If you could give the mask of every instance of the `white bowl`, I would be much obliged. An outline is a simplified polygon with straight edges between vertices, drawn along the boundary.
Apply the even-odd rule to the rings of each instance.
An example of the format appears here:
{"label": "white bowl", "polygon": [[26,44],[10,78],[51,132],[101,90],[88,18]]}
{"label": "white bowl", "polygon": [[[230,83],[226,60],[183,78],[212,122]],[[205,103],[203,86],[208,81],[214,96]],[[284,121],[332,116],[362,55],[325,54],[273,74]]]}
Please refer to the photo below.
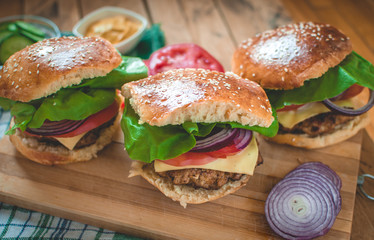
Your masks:
{"label": "white bowl", "polygon": [[107,17],[111,17],[117,15],[122,15],[134,21],[140,22],[141,26],[138,31],[128,38],[114,45],[117,50],[124,54],[130,51],[137,45],[141,38],[149,22],[142,16],[136,13],[123,8],[115,7],[104,7],[96,10],[90,13],[83,18],[74,26],[73,30],[73,34],[77,36],[84,36],[87,28],[94,22]]}

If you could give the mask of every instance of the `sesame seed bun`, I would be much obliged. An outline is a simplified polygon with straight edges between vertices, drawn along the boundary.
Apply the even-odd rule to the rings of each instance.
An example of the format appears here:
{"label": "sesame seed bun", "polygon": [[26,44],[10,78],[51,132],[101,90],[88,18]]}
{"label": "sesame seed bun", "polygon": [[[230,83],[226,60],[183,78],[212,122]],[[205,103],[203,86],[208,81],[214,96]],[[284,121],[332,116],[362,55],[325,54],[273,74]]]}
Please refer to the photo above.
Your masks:
{"label": "sesame seed bun", "polygon": [[0,97],[23,102],[28,102],[32,100],[48,96],[65,87],[81,83],[82,79],[104,76],[118,66],[122,61],[121,57],[114,47],[107,41],[103,39],[95,37],[63,37],[43,40],[27,47],[11,56],[5,63],[0,73]]}
{"label": "sesame seed bun", "polygon": [[211,123],[216,122],[238,122],[244,125],[256,125],[264,127],[270,126],[273,120],[271,106],[263,89],[255,82],[247,81],[232,73],[224,73],[201,69],[177,69],[157,74],[141,80],[125,84],[122,88],[122,93],[125,97],[130,99],[130,103],[133,108],[140,118],[140,123],[146,123],[156,126],[162,126],[170,124],[174,125],[181,124],[187,121]]}
{"label": "sesame seed bun", "polygon": [[267,31],[247,40],[243,41],[233,55],[232,64],[232,71],[242,77],[259,83],[263,88],[270,89],[283,89],[287,90],[297,88],[303,86],[305,81],[322,76],[328,69],[337,65],[352,51],[352,46],[349,38],[337,29],[327,24],[321,24],[309,22],[301,22],[280,27],[276,29]]}

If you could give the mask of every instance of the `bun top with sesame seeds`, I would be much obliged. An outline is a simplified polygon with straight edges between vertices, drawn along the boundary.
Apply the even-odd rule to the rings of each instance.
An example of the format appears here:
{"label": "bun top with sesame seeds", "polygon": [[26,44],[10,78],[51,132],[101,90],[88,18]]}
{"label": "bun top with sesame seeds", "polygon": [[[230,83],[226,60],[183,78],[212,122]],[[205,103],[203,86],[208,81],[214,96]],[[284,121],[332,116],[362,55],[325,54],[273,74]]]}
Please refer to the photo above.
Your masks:
{"label": "bun top with sesame seeds", "polygon": [[23,102],[27,102],[50,95],[65,87],[78,84],[84,79],[106,75],[120,64],[122,60],[120,55],[114,47],[107,41],[103,39],[95,37],[63,37],[43,40],[27,47],[24,49],[13,54],[5,63],[0,72],[0,97]]}
{"label": "bun top with sesame seeds", "polygon": [[243,125],[256,125],[264,127],[269,127],[273,120],[271,107],[265,92],[257,83],[245,80],[234,74],[229,72],[225,73],[201,69],[178,69],[176,70],[171,70],[140,80],[125,84],[122,88],[122,93],[129,101],[132,107],[140,118],[139,123],[146,123],[156,126],[162,126],[170,124],[174,125],[181,124],[188,121],[209,123],[220,122],[238,122]]}
{"label": "bun top with sesame seeds", "polygon": [[351,43],[348,37],[335,28],[327,24],[320,24],[309,22],[301,22],[280,27],[276,29],[264,32],[242,42],[239,47],[235,52],[232,61],[232,71],[242,77],[258,82],[262,87],[270,89],[283,89],[287,90],[296,88],[304,85],[304,81],[322,76],[328,69],[337,65],[352,51]]}

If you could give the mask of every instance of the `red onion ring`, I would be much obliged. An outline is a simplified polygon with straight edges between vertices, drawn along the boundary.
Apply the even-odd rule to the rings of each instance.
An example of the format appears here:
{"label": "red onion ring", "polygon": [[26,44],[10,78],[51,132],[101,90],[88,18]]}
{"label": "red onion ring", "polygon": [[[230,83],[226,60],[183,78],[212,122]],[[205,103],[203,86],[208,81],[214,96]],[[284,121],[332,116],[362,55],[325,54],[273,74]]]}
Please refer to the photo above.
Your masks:
{"label": "red onion ring", "polygon": [[374,103],[374,97],[373,90],[369,89],[370,93],[370,97],[368,103],[364,106],[358,109],[349,109],[335,105],[330,99],[326,99],[322,101],[323,104],[332,111],[337,112],[343,115],[352,116],[357,116],[367,112],[368,111],[373,107]]}
{"label": "red onion ring", "polygon": [[252,131],[243,129],[239,129],[239,133],[237,137],[233,139],[237,149],[238,148],[240,150],[244,149],[250,142],[252,138]]}
{"label": "red onion ring", "polygon": [[230,145],[235,144],[239,150],[244,149],[249,143],[252,138],[252,131],[244,129],[234,128],[221,128],[218,132],[214,132],[206,137],[197,139],[195,147],[190,151],[195,152],[210,152],[218,150],[222,148]]}
{"label": "red onion ring", "polygon": [[86,120],[70,120],[52,121],[46,120],[40,128],[27,128],[26,131],[27,132],[34,135],[47,136],[53,136],[60,135],[73,131],[83,124]]}
{"label": "red onion ring", "polygon": [[288,174],[287,174],[285,178],[297,177],[301,177],[306,179],[310,179],[314,181],[323,187],[332,196],[335,207],[336,213],[339,213],[341,209],[341,198],[339,190],[335,184],[328,178],[322,174],[315,170],[306,168],[300,168],[292,171]]}

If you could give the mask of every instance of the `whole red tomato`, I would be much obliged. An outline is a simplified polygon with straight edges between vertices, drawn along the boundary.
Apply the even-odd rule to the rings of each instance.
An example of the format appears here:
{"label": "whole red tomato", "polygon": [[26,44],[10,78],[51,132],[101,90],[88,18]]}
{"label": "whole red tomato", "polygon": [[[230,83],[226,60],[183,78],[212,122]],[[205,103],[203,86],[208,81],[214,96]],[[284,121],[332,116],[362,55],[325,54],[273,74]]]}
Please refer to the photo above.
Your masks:
{"label": "whole red tomato", "polygon": [[200,68],[219,71],[220,72],[224,72],[222,65],[211,55],[205,50],[199,46],[195,44],[191,43],[184,43],[182,44],[175,44],[167,46],[158,50],[151,55],[149,59],[145,61],[149,69],[149,75],[154,75],[154,74],[172,69],[183,68]]}

